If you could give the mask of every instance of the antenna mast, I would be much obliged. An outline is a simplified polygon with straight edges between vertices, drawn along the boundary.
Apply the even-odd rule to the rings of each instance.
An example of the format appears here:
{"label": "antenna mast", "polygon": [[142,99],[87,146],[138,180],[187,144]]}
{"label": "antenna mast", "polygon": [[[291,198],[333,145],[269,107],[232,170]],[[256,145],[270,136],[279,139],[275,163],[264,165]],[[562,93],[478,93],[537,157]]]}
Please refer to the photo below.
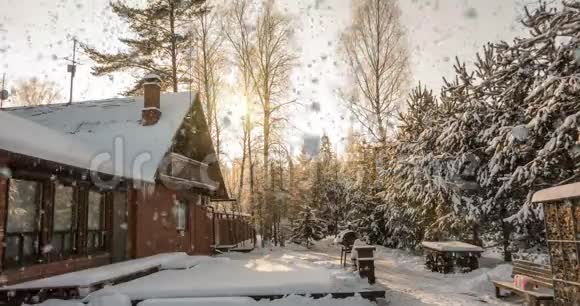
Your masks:
{"label": "antenna mast", "polygon": [[74,76],[75,78],[77,64],[76,57],[76,51],[77,41],[76,37],[74,38],[73,39],[73,51],[72,60],[69,61],[72,63],[67,66],[67,70],[71,75],[70,91],[70,95],[69,104],[72,104],[73,98]]}

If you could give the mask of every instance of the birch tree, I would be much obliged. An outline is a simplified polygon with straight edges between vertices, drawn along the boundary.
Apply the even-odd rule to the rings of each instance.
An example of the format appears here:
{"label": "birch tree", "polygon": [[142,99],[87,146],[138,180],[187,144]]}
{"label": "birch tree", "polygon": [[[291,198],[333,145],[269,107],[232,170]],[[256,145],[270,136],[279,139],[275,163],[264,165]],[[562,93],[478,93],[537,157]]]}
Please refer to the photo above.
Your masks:
{"label": "birch tree", "polygon": [[254,64],[250,74],[259,99],[262,113],[263,161],[263,172],[264,178],[262,206],[267,207],[270,186],[269,169],[270,144],[272,129],[279,119],[274,118],[275,114],[279,113],[283,107],[292,102],[282,102],[283,95],[288,89],[287,84],[290,72],[294,65],[295,60],[289,44],[289,35],[291,31],[289,19],[275,10],[272,3],[266,3],[256,23],[256,47]]}
{"label": "birch tree", "polygon": [[404,88],[408,73],[408,57],[404,39],[404,34],[399,21],[400,11],[395,1],[375,0],[364,0],[357,4],[353,16],[353,24],[343,35],[341,42],[342,48],[354,86],[349,93],[341,93],[350,111],[372,139],[385,145],[389,128],[398,103],[404,95]]}
{"label": "birch tree", "polygon": [[252,142],[251,136],[253,128],[251,105],[251,100],[254,92],[250,75],[253,47],[250,41],[250,35],[248,27],[246,25],[250,18],[249,14],[250,2],[246,0],[234,0],[229,9],[225,11],[222,26],[223,32],[226,39],[231,47],[233,56],[233,62],[236,67],[241,78],[241,88],[243,100],[239,102],[244,104],[245,112],[243,122],[242,153],[242,158],[240,172],[238,201],[242,201],[242,195],[244,188],[244,181],[247,160],[250,166],[250,181],[251,193],[253,193],[253,177]]}
{"label": "birch tree", "polygon": [[204,13],[197,16],[192,25],[192,33],[194,41],[195,57],[193,65],[192,81],[195,87],[200,94],[201,100],[204,105],[207,123],[216,147],[218,161],[221,153],[221,127],[219,117],[220,106],[218,102],[218,97],[223,81],[221,75],[223,75],[226,59],[224,55],[224,44],[225,38],[222,31],[220,21],[220,15],[205,6],[201,9]]}
{"label": "birch tree", "polygon": [[[228,14],[226,35],[234,50],[238,64],[242,69],[245,89],[252,89],[257,97],[262,128],[262,170],[263,178],[262,199],[258,209],[261,212],[267,205],[269,197],[270,179],[270,154],[273,129],[284,120],[283,116],[278,116],[285,106],[293,103],[293,101],[287,102],[283,100],[288,87],[290,71],[294,67],[295,59],[290,47],[289,40],[291,33],[291,26],[288,18],[275,10],[273,3],[264,3],[253,23],[250,12],[251,6],[249,1],[239,0],[234,2]],[[248,117],[245,124],[251,124]],[[270,226],[266,224],[262,228]],[[247,96],[249,91],[244,92]]]}

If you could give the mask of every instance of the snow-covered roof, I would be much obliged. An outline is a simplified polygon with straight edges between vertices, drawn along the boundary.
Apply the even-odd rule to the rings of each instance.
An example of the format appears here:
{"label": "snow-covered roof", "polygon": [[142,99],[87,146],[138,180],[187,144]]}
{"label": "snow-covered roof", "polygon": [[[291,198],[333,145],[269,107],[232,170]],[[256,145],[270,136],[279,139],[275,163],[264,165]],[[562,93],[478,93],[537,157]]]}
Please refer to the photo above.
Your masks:
{"label": "snow-covered roof", "polygon": [[0,114],[0,149],[90,170],[148,182],[154,182],[157,169],[172,143],[173,138],[191,106],[194,95],[188,93],[169,93],[161,95],[161,118],[155,125],[144,126],[140,123],[143,106],[143,97],[132,97],[74,103],[70,105],[62,104],[4,109]]}
{"label": "snow-covered roof", "polygon": [[421,245],[425,248],[445,252],[483,252],[483,249],[481,247],[466,243],[458,241],[443,241],[437,242],[427,241],[423,241]]}
{"label": "snow-covered roof", "polygon": [[532,203],[540,203],[542,202],[547,203],[556,201],[560,201],[568,199],[579,198],[580,200],[580,182],[570,184],[548,188],[539,191],[533,194]]}

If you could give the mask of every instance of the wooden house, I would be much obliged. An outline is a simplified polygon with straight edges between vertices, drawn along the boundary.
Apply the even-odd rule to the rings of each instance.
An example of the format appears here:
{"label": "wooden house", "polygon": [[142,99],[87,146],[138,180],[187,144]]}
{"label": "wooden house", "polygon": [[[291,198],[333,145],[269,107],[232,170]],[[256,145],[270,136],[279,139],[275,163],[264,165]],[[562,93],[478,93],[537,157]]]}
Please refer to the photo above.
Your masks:
{"label": "wooden house", "polygon": [[148,75],[144,83],[144,97],[133,97],[65,104],[4,109],[0,110],[0,244],[0,285],[10,284],[164,252],[182,251],[191,254],[209,254],[215,233],[209,201],[228,199],[227,193],[199,98],[191,93],[161,93],[158,76]]}
{"label": "wooden house", "polygon": [[554,290],[554,301],[556,305],[580,305],[580,191],[580,182],[571,184],[550,188],[539,191],[534,194],[533,199],[533,203],[543,203],[546,231],[546,237],[550,258],[550,262],[552,270],[552,278],[545,281],[552,283]]}

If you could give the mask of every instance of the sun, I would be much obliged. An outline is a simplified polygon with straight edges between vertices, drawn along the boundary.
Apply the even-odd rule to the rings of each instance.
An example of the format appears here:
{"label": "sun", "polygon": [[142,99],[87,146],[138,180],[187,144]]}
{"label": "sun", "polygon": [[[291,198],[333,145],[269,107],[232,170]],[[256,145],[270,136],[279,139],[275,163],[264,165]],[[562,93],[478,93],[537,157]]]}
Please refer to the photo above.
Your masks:
{"label": "sun", "polygon": [[245,117],[248,113],[249,109],[248,108],[247,98],[243,95],[239,93],[228,93],[224,98],[226,104],[228,109],[234,117],[241,118]]}

